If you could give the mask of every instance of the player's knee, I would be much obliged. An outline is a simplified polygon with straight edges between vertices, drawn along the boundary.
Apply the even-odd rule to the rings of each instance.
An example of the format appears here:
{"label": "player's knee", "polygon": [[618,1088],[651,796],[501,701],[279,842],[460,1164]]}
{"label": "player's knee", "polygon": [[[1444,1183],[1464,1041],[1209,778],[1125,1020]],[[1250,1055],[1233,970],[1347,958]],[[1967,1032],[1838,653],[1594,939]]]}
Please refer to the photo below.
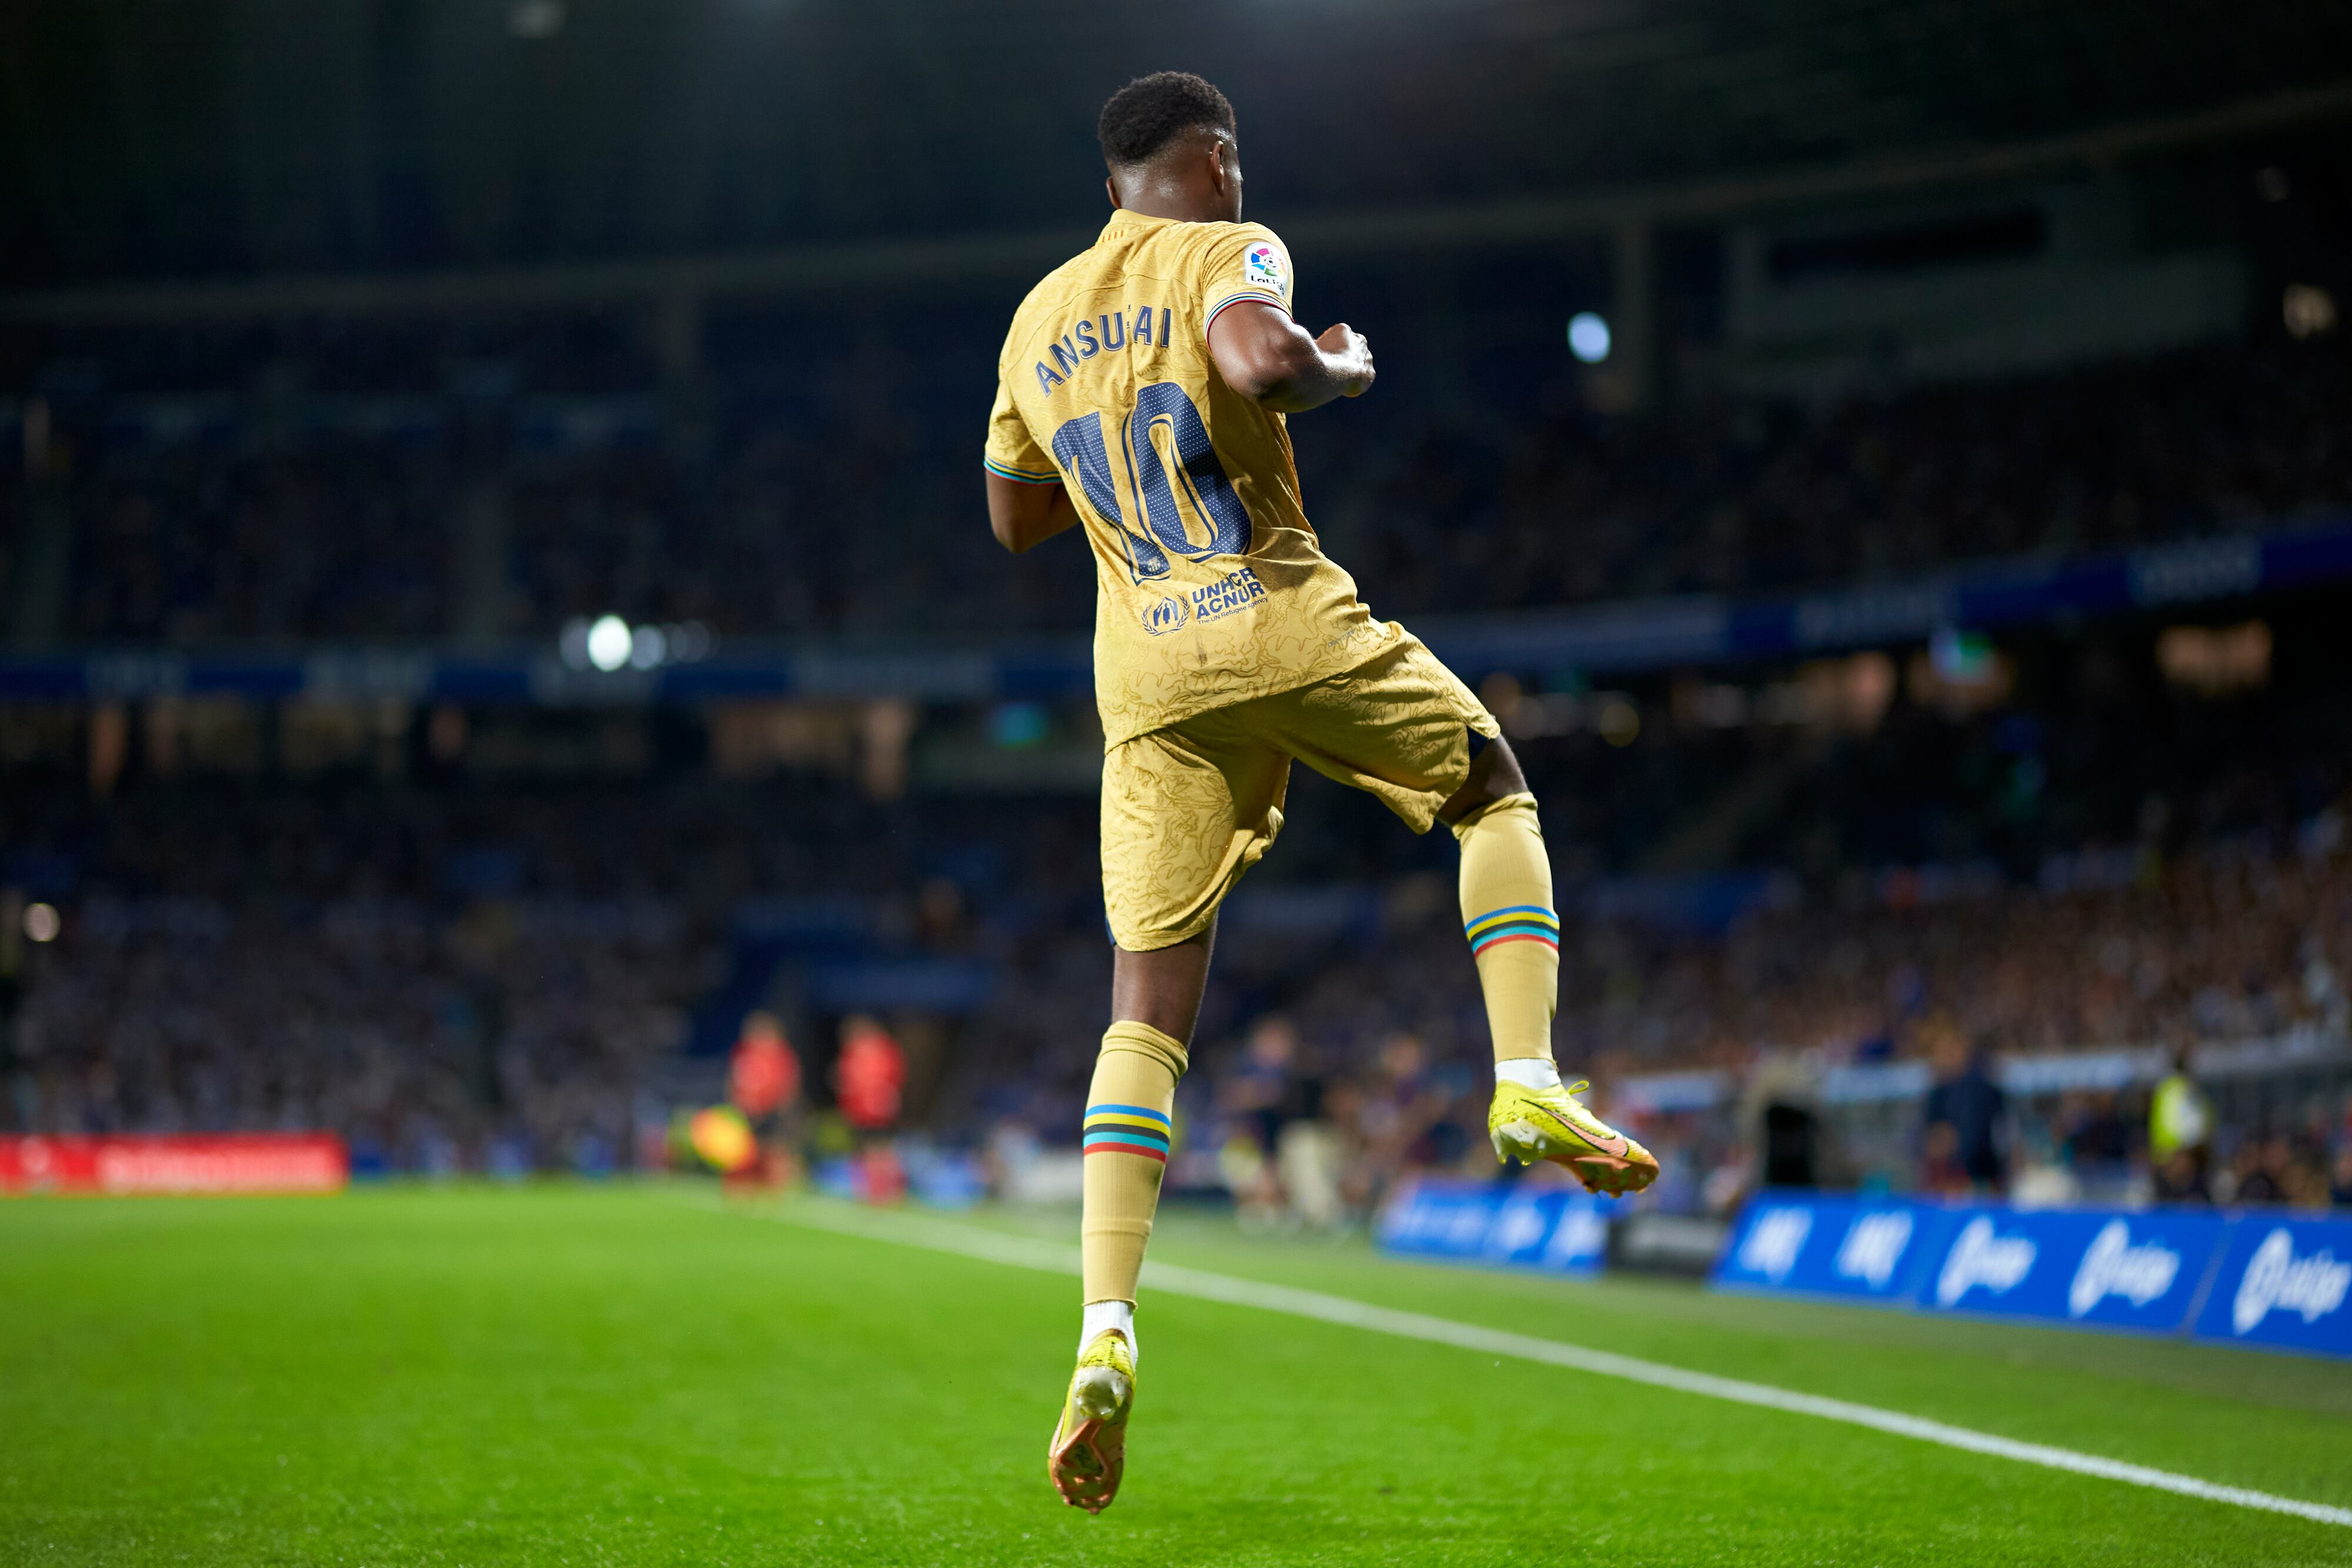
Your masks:
{"label": "player's knee", "polygon": [[1498,737],[1479,745],[1474,734],[1475,752],[1465,784],[1444,803],[1438,813],[1442,821],[1454,824],[1475,810],[1513,795],[1528,792],[1528,788],[1518,762],[1507,741]]}
{"label": "player's knee", "polygon": [[[1482,748],[1473,764],[1472,782],[1483,784],[1488,800],[1499,800],[1514,794],[1528,792],[1528,786],[1515,753],[1506,739],[1497,737]],[[1482,765],[1486,768],[1483,779],[1480,771]]]}

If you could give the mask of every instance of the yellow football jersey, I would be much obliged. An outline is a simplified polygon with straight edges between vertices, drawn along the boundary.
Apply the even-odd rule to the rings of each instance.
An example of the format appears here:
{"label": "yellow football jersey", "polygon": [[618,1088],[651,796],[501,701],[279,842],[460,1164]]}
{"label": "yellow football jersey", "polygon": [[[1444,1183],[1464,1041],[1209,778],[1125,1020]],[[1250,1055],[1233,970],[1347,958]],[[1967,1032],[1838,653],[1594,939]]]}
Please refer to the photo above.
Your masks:
{"label": "yellow football jersey", "polygon": [[1005,341],[984,460],[989,470],[1015,482],[1065,485],[1083,523],[1097,566],[1096,689],[1108,746],[1231,703],[1282,692],[1355,668],[1395,644],[1400,629],[1372,620],[1348,574],[1325,557],[1305,515],[1285,419],[1228,388],[1208,354],[1207,331],[1219,310],[1248,299],[1290,308],[1293,269],[1279,238],[1260,224],[1184,223],[1116,211],[1093,246],[1047,275],[1019,307]]}

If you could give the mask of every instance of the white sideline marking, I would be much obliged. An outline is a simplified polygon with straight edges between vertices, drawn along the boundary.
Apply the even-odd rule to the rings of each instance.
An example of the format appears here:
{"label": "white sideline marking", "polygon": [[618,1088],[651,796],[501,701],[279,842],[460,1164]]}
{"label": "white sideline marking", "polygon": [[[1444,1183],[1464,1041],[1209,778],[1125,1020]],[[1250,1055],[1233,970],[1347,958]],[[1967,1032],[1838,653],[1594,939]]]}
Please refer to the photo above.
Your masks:
{"label": "white sideline marking", "polygon": [[[1146,1262],[1144,1282],[1158,1291],[1293,1315],[1376,1333],[1560,1366],[1729,1402],[1823,1418],[1961,1450],[2352,1529],[2352,1509],[2307,1501],[2047,1445],[2021,1441],[1886,1409],[1687,1370],[1625,1355],[1371,1304],[1324,1293],[1158,1262]],[[1079,1249],[938,1219],[796,1206],[787,1212],[732,1209],[729,1212],[1063,1275],[1079,1272]]]}

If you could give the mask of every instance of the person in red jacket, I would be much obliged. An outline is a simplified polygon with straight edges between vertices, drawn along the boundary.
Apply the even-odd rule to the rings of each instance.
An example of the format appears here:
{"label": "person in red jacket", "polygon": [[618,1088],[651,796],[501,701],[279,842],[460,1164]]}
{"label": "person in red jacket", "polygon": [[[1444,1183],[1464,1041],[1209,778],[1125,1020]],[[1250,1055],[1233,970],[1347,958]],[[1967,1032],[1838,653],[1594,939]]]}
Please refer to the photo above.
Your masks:
{"label": "person in red jacket", "polygon": [[735,1175],[762,1187],[781,1187],[794,1176],[798,1164],[791,1145],[787,1119],[802,1091],[802,1066],[776,1015],[762,1009],[746,1016],[730,1060],[728,1090],[729,1099],[758,1134],[758,1151],[748,1168]]}
{"label": "person in red jacket", "polygon": [[853,1015],[844,1025],[842,1048],[834,1071],[839,1107],[849,1124],[863,1132],[880,1132],[895,1123],[900,1113],[906,1076],[906,1061],[903,1048],[877,1019],[865,1015]]}
{"label": "person in red jacket", "polygon": [[801,1064],[775,1015],[763,1010],[751,1013],[745,1019],[730,1061],[729,1098],[748,1118],[755,1122],[785,1109],[797,1099],[801,1085]]}

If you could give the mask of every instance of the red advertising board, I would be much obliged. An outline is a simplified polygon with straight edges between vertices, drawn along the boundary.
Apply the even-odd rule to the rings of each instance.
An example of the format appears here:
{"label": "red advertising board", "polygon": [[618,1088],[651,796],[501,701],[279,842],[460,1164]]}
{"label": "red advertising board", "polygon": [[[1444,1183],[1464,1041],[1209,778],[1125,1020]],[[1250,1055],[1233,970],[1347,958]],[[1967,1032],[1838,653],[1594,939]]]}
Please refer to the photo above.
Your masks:
{"label": "red advertising board", "polygon": [[258,1134],[226,1135],[0,1136],[0,1194],[40,1192],[137,1194],[308,1193],[339,1191],[348,1181],[347,1151],[339,1137],[316,1134]]}

